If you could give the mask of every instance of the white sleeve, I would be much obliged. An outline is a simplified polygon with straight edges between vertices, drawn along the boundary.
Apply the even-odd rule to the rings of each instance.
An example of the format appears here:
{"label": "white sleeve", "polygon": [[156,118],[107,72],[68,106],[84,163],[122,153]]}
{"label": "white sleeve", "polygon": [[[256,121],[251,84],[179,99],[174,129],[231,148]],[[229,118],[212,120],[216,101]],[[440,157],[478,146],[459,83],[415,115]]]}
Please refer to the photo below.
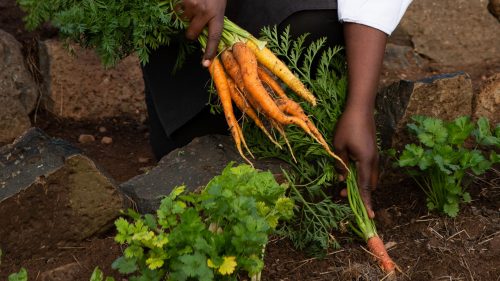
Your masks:
{"label": "white sleeve", "polygon": [[366,25],[380,30],[389,35],[391,34],[399,23],[405,12],[412,0],[338,0],[338,17],[341,22],[351,22]]}

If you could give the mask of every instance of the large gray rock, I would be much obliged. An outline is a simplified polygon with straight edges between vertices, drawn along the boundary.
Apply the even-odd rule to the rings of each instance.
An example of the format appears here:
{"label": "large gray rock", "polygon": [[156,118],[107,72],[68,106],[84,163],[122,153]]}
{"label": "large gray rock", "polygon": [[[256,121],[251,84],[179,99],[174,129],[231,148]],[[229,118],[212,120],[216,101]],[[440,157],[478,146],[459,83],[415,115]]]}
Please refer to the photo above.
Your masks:
{"label": "large gray rock", "polygon": [[474,100],[474,104],[473,117],[476,119],[480,117],[485,117],[489,119],[490,123],[495,124],[500,122],[500,73],[497,73],[489,78],[483,85],[480,90],[477,96]]}
{"label": "large gray rock", "polygon": [[490,14],[487,9],[488,1],[480,0],[417,0],[411,4],[398,28],[397,34],[407,33],[417,52],[435,62],[445,65],[459,65],[481,63],[487,60],[498,60],[500,52],[500,30],[497,19]]}
{"label": "large gray rock", "polygon": [[139,121],[146,120],[146,107],[144,99],[144,84],[138,59],[134,55],[126,58],[113,68],[105,70],[94,51],[74,46],[74,55],[70,54],[59,40],[48,40],[40,43],[40,66],[44,79],[44,89],[45,93],[44,106],[56,115],[65,118],[71,118],[77,120],[96,120],[109,117],[127,116]]}
{"label": "large gray rock", "polygon": [[0,143],[8,143],[21,134],[31,126],[31,123],[28,115],[34,108],[38,94],[38,89],[30,73],[26,68],[23,56],[21,52],[21,44],[10,34],[0,30],[0,125]]}
{"label": "large gray rock", "polygon": [[[220,174],[224,168],[232,161],[239,163],[245,163],[234,148],[234,143],[230,137],[218,135],[211,135],[193,139],[191,143],[184,147],[173,151],[161,159],[157,166],[147,173],[135,177],[120,185],[122,191],[134,200],[140,213],[154,213],[160,204],[162,197],[169,194],[173,188],[184,184],[189,190],[194,191],[204,186],[215,176]],[[281,168],[286,166],[286,164],[273,160],[255,162],[254,166],[259,169],[273,171],[276,175],[281,174]]]}
{"label": "large gray rock", "polygon": [[112,180],[100,171],[90,159],[79,153],[79,151],[64,141],[50,138],[38,129],[31,129],[13,143],[0,148],[0,226],[0,248],[8,254],[15,252],[16,256],[29,257],[34,254],[46,251],[65,244],[82,240],[108,229],[119,215],[125,201]]}
{"label": "large gray rock", "polygon": [[394,147],[399,148],[403,147],[407,140],[407,123],[413,115],[424,115],[437,117],[446,120],[451,120],[459,116],[465,115],[470,116],[472,112],[472,103],[473,93],[471,79],[466,73],[456,73],[434,76],[418,81],[401,81],[393,84],[380,91],[377,96],[376,105],[377,116],[376,114],[377,131],[380,133],[383,149]]}

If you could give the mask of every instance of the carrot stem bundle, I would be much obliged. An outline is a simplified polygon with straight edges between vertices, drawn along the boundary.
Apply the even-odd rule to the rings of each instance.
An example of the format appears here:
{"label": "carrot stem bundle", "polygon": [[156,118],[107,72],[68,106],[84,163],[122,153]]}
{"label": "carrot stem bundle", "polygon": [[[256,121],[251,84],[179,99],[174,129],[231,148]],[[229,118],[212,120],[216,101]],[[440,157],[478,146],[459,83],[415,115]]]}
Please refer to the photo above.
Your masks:
{"label": "carrot stem bundle", "polygon": [[388,254],[382,240],[377,233],[374,221],[370,219],[360,195],[357,183],[357,174],[353,166],[348,171],[347,184],[348,202],[354,214],[357,226],[357,228],[352,226],[353,231],[367,242],[369,250],[376,258],[382,270],[388,275],[394,275],[397,268],[397,266]]}

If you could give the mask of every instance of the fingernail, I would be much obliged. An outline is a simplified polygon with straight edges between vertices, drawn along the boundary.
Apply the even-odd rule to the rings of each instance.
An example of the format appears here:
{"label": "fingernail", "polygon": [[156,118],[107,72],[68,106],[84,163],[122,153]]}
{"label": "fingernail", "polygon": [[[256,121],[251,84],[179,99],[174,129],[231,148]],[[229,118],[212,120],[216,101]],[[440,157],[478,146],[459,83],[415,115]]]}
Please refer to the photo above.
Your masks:
{"label": "fingernail", "polygon": [[209,60],[204,60],[203,59],[202,64],[204,67],[209,67],[211,63],[211,61]]}
{"label": "fingernail", "polygon": [[369,216],[372,220],[373,218],[374,220],[375,214],[373,210],[370,210],[369,212]]}

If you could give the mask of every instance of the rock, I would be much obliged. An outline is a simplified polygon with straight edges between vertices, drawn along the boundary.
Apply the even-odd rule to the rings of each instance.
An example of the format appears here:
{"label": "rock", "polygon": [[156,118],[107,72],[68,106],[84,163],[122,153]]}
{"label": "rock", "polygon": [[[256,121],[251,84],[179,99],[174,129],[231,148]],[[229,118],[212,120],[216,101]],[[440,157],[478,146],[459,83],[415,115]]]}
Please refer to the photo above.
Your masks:
{"label": "rock", "polygon": [[472,99],[473,95],[471,79],[467,74],[461,72],[434,76],[418,81],[401,81],[393,84],[383,89],[378,93],[376,101],[376,116],[377,130],[380,134],[381,139],[382,149],[394,148],[401,149],[408,141],[407,124],[412,115],[424,115],[436,117],[445,120],[451,120],[457,117],[465,115],[471,116],[472,110]]}
{"label": "rock", "polygon": [[0,143],[8,143],[10,142],[29,128],[31,124],[28,114],[32,112],[35,106],[38,95],[38,88],[26,66],[24,60],[21,50],[21,44],[10,34],[0,30],[0,102],[1,106],[0,115]]}
{"label": "rock", "polygon": [[90,143],[95,141],[95,137],[93,135],[87,134],[81,134],[78,139],[79,143],[85,144]]}
{"label": "rock", "polygon": [[398,45],[390,43],[389,42],[386,46],[383,64],[384,68],[389,71],[399,70],[406,69],[411,66],[421,66],[423,62],[421,57],[415,52],[411,46]]}
{"label": "rock", "polygon": [[48,40],[40,43],[40,66],[44,79],[44,85],[45,95],[44,106],[56,115],[63,118],[71,118],[77,120],[97,120],[105,118],[126,116],[138,121],[143,120],[146,113],[146,107],[144,99],[144,84],[138,59],[134,56],[127,57],[112,69],[104,69],[98,57],[93,51],[74,46],[76,57],[69,54],[60,41],[54,40]]}
{"label": "rock", "polygon": [[75,262],[76,263],[72,263],[58,267],[54,269],[43,272],[40,276],[41,281],[63,281],[74,280],[81,276],[81,272],[82,268],[79,264]]}
{"label": "rock", "polygon": [[108,145],[113,143],[113,139],[110,137],[105,136],[105,137],[102,138],[101,141],[102,144]]}
{"label": "rock", "polygon": [[[135,201],[138,210],[142,213],[150,213],[155,212],[159,205],[162,197],[169,194],[173,188],[184,184],[189,190],[193,191],[206,185],[210,179],[220,174],[223,168],[227,166],[229,162],[244,163],[244,162],[234,148],[233,140],[228,136],[210,135],[195,139],[185,147],[174,150],[160,160],[157,166],[150,170],[146,173],[135,177],[119,185],[122,191]],[[255,167],[264,170],[270,170],[277,174],[281,173],[281,167],[285,167],[284,163],[272,160],[253,163]]]}
{"label": "rock", "polygon": [[488,118],[491,124],[496,124],[500,122],[500,73],[497,73],[489,78],[483,85],[479,93],[475,98],[473,108],[473,117],[476,119],[480,117],[484,117]]}
{"label": "rock", "polygon": [[0,247],[6,255],[15,252],[16,256],[28,258],[37,253],[43,253],[58,246],[85,239],[109,229],[124,207],[125,201],[113,181],[108,177],[88,158],[80,153],[80,151],[63,140],[50,138],[38,129],[30,129],[11,144],[0,148],[0,226]]}
{"label": "rock", "polygon": [[488,5],[488,9],[490,13],[494,16],[500,21],[500,0],[490,0]]}
{"label": "rock", "polygon": [[101,133],[106,133],[107,132],[107,128],[103,126],[99,127],[98,131]]}
{"label": "rock", "polygon": [[397,34],[406,34],[410,37],[416,52],[423,56],[443,65],[461,65],[477,63],[482,63],[486,60],[498,60],[500,51],[500,30],[497,20],[489,14],[486,6],[489,1],[453,0],[420,0],[413,1],[402,20],[398,28]]}

